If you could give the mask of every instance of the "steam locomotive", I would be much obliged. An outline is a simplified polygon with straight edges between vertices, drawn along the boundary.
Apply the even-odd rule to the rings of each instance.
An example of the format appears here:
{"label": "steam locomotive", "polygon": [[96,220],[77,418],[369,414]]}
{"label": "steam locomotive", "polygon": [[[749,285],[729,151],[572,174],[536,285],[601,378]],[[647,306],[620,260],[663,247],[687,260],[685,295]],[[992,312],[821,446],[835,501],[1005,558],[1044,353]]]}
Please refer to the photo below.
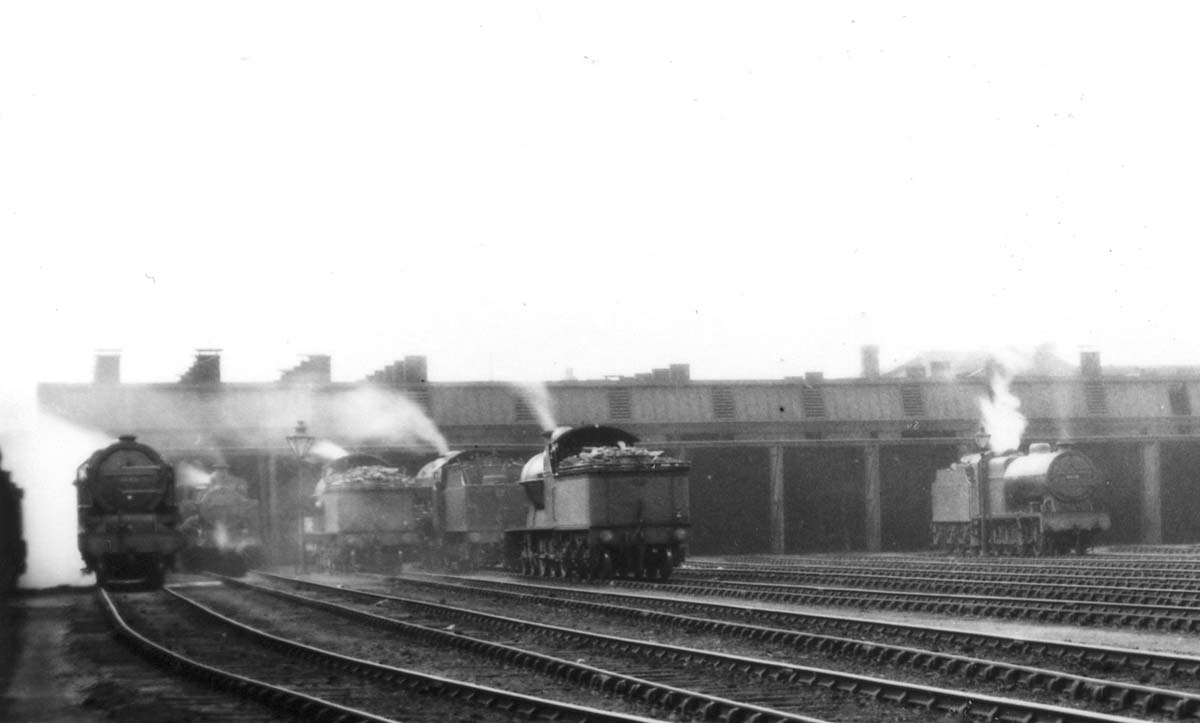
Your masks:
{"label": "steam locomotive", "polygon": [[1094,544],[1098,534],[1109,529],[1111,522],[1102,500],[1103,481],[1098,470],[1087,456],[1071,448],[1053,448],[1047,443],[1034,443],[1027,454],[1016,452],[1000,455],[968,455],[947,469],[938,471],[932,487],[932,543],[935,548],[949,551],[1027,556],[1060,554],[1072,551],[1082,555]]}
{"label": "steam locomotive", "polygon": [[448,453],[425,465],[416,475],[416,484],[432,490],[433,510],[432,514],[433,538],[428,560],[433,566],[445,568],[473,568],[498,565],[502,562],[504,529],[521,526],[525,518],[525,495],[518,483],[522,467],[521,462],[487,450],[475,449]]}
{"label": "steam locomotive", "polygon": [[521,482],[528,498],[525,526],[505,531],[506,567],[536,576],[599,578],[622,576],[665,580],[684,559],[689,528],[688,463],[637,446],[636,436],[613,427],[595,425],[560,429],[549,436],[544,451],[530,459],[522,469]]}
{"label": "steam locomotive", "polygon": [[406,560],[420,558],[429,547],[433,536],[432,522],[433,488],[417,485],[414,479],[381,458],[366,454],[349,454],[325,465],[315,493],[316,512],[305,534],[305,554],[314,556],[325,569],[351,569],[364,566],[385,567],[397,565]]}
{"label": "steam locomotive", "polygon": [[180,528],[189,542],[180,555],[183,566],[191,570],[216,572],[232,576],[243,576],[248,568],[260,566],[264,559],[258,501],[247,496],[248,486],[246,481],[229,473],[227,465],[217,464],[207,485],[199,489],[193,488],[193,499],[179,502],[183,522]]}
{"label": "steam locomotive", "polygon": [[120,436],[118,442],[95,452],[78,468],[75,484],[77,488],[78,546],[85,565],[85,572],[96,572],[98,584],[103,586],[118,582],[140,582],[156,587],[162,584],[167,570],[173,567],[175,558],[185,544],[183,535],[178,528],[180,520],[176,497],[174,469],[152,448],[137,442],[134,436]]}
{"label": "steam locomotive", "polygon": [[22,510],[23,490],[12,482],[10,473],[0,468],[0,600],[16,587],[18,578],[26,571],[26,543],[23,537],[23,521]]}

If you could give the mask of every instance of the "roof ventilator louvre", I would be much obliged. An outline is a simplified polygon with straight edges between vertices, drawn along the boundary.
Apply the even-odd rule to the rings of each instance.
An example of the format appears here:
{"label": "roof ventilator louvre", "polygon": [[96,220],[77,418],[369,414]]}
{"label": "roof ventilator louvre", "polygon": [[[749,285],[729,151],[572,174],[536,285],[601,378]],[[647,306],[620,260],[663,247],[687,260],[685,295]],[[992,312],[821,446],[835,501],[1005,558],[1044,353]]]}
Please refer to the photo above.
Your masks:
{"label": "roof ventilator louvre", "polygon": [[735,407],[733,393],[731,389],[726,387],[715,387],[711,389],[711,394],[713,417],[716,419],[735,419]]}
{"label": "roof ventilator louvre", "polygon": [[534,411],[526,401],[522,399],[515,399],[515,420],[518,422],[530,422],[537,421],[537,417]]}
{"label": "roof ventilator louvre", "polygon": [[1103,415],[1108,413],[1108,408],[1106,390],[1103,383],[1099,381],[1086,381],[1084,388],[1087,415]]}
{"label": "roof ventilator louvre", "polygon": [[608,390],[609,416],[610,420],[627,420],[632,419],[631,389],[627,387],[621,387]]}
{"label": "roof ventilator louvre", "polygon": [[431,396],[428,389],[409,389],[405,391],[406,396],[428,414],[431,412]]}
{"label": "roof ventilator louvre", "polygon": [[925,402],[923,395],[922,386],[919,384],[902,384],[900,388],[902,408],[903,415],[906,417],[922,417],[926,416]]}
{"label": "roof ventilator louvre", "polygon": [[803,415],[808,418],[827,417],[827,412],[822,390],[815,387],[805,386],[801,388],[801,399]]}

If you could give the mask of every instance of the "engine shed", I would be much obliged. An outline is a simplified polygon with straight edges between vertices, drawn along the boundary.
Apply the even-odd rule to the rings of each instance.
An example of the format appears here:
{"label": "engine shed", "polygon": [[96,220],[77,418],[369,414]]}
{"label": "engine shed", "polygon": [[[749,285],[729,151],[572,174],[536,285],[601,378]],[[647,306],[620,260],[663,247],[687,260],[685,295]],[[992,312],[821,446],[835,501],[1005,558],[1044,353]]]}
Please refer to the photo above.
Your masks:
{"label": "engine shed", "polygon": [[[518,386],[493,382],[429,381],[425,357],[408,357],[359,382],[332,382],[329,357],[312,357],[274,382],[222,382],[219,355],[206,350],[177,383],[121,383],[118,362],[98,360],[95,381],[83,384],[42,383],[38,389],[41,409],[108,434],[136,434],[175,460],[222,460],[249,482],[251,495],[258,497],[269,547],[284,559],[294,546],[297,509],[316,486],[316,465],[299,464],[284,441],[295,420],[305,420],[314,435],[356,452],[374,454],[413,473],[448,449],[493,449],[521,458],[541,450],[545,412],[561,425],[612,424],[636,434],[644,445],[690,462],[692,554],[918,550],[928,547],[932,485],[936,472],[975,449],[972,437],[980,425],[980,401],[991,396],[992,362],[958,365],[930,356],[881,373],[877,348],[866,347],[860,376],[829,380],[817,372],[778,380],[694,380],[682,363],[625,379],[547,381],[548,410],[541,410]],[[1027,422],[1021,444],[1067,442],[1091,458],[1104,480],[1113,523],[1102,544],[1200,543],[1200,389],[1200,369],[1101,369],[1098,353],[1085,351],[1077,366],[1062,362],[1012,377],[1008,386]],[[348,409],[367,410],[368,421]]]}

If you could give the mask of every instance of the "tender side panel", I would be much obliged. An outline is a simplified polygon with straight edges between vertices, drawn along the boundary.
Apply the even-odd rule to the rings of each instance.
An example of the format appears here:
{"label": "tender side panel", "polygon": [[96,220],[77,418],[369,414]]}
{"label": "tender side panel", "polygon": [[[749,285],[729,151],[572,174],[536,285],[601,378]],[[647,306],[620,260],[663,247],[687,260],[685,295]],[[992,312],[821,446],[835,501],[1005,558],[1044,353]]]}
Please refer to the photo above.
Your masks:
{"label": "tender side panel", "polygon": [[428,488],[414,488],[401,489],[357,490],[333,490],[326,493],[323,499],[325,528],[324,532],[337,534],[358,533],[378,533],[415,530],[428,513],[431,496]]}
{"label": "tender side panel", "polygon": [[671,525],[683,523],[687,516],[687,500],[685,495],[680,495],[681,487],[687,487],[676,483],[685,479],[682,475],[638,472],[603,476],[604,500],[594,499],[595,518],[592,526],[606,526],[619,527],[645,525]]}
{"label": "tender side panel", "polygon": [[445,531],[454,533],[477,532],[498,532],[504,529],[518,527],[524,522],[526,498],[522,488],[515,484],[493,485],[459,486],[446,489],[444,493],[444,503],[446,508]]}

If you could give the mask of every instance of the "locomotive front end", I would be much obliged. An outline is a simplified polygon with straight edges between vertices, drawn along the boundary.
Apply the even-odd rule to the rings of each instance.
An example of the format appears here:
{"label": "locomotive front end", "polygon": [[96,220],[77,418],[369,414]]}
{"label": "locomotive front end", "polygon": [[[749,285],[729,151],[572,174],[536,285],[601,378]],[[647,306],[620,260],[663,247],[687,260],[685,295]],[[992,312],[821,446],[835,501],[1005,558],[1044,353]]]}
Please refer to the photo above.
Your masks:
{"label": "locomotive front end", "polygon": [[117,443],[96,452],[79,468],[76,479],[79,529],[78,544],[87,571],[95,572],[100,585],[121,581],[143,581],[155,586],[161,585],[166,570],[173,565],[175,556],[184,547],[184,537],[178,529],[179,516],[175,501],[175,484],[174,471],[153,448],[137,442],[133,436],[122,436]]}

